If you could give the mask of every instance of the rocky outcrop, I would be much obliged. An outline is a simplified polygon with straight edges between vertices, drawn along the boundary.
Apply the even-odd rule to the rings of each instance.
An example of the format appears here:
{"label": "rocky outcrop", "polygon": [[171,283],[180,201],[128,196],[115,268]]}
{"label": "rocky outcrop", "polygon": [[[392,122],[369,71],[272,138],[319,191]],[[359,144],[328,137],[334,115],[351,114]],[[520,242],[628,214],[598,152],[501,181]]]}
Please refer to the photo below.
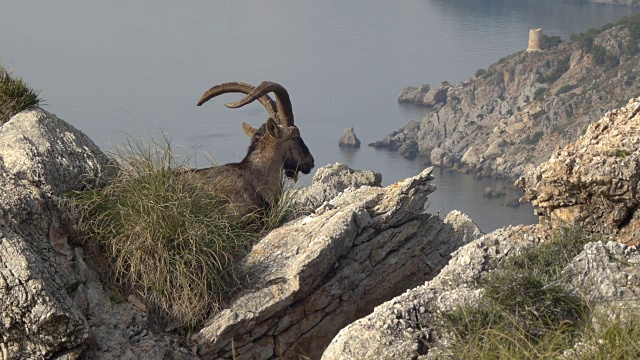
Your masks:
{"label": "rocky outcrop", "polygon": [[[559,282],[567,290],[587,301],[596,321],[619,318],[628,313],[640,310],[639,294],[640,254],[636,248],[621,243],[638,242],[638,191],[640,187],[640,98],[630,100],[626,107],[609,112],[598,122],[591,125],[583,136],[574,143],[556,152],[550,160],[516,182],[525,192],[524,199],[532,201],[541,219],[541,225],[499,229],[457,250],[448,264],[436,278],[417,288],[411,290],[376,308],[372,314],[349,325],[335,337],[323,355],[323,359],[400,358],[436,359],[439,354],[438,344],[446,344],[451,338],[438,320],[438,313],[454,310],[462,306],[479,304],[483,296],[483,289],[477,286],[480,276],[496,268],[502,260],[520,252],[524,248],[548,240],[551,233],[570,225],[577,226],[586,234],[598,234],[618,242],[589,242],[564,270]],[[567,349],[567,355],[571,354],[576,349]]]}
{"label": "rocky outcrop", "polygon": [[430,91],[430,87],[427,83],[427,85],[413,86],[409,86],[403,89],[400,94],[398,98],[398,102],[417,103],[421,103],[425,95]]}
{"label": "rocky outcrop", "polygon": [[637,245],[640,238],[640,197],[640,134],[640,98],[630,100],[626,107],[609,112],[597,122],[589,126],[585,134],[575,142],[555,152],[551,158],[532,172],[519,179],[515,184],[525,192],[523,200],[531,202],[536,208],[535,213],[540,216],[540,223],[552,227],[558,227],[564,224],[578,223],[589,232],[601,232],[608,235],[620,234],[619,241]]}
{"label": "rocky outcrop", "polygon": [[344,191],[349,188],[358,188],[363,186],[380,187],[382,183],[382,174],[368,170],[354,170],[343,164],[337,163],[332,165],[327,165],[317,170],[310,186],[292,191],[291,197],[293,211],[297,216],[308,215],[323,204],[334,198]]}
{"label": "rocky outcrop", "polygon": [[4,358],[50,357],[73,351],[89,336],[89,324],[74,300],[78,292],[78,277],[74,268],[79,263],[67,241],[69,228],[62,204],[62,195],[70,191],[82,189],[86,183],[93,184],[106,167],[108,160],[88,138],[69,125],[40,109],[32,109],[16,115],[0,129],[0,197],[2,238],[0,244],[0,342]]}
{"label": "rocky outcrop", "polygon": [[69,192],[97,186],[98,181],[107,177],[110,161],[86,135],[39,107],[18,114],[0,128],[0,229],[0,352],[2,359],[47,358],[61,358],[74,359],[82,353],[92,358],[158,357],[194,358],[165,336],[159,336],[147,331],[146,314],[128,303],[112,304],[97,275],[87,264],[83,250],[70,244],[74,226],[70,218],[65,195]]}
{"label": "rocky outcrop", "polygon": [[440,104],[446,104],[447,98],[447,94],[450,87],[448,82],[443,82],[437,87],[439,88],[429,90],[425,95],[422,100],[422,105],[429,107],[437,106],[435,105]]}
{"label": "rocky outcrop", "polygon": [[516,178],[531,170],[548,159],[556,148],[573,141],[583,134],[587,126],[601,117],[605,111],[622,105],[621,100],[637,96],[640,76],[640,52],[636,51],[639,37],[631,26],[640,26],[640,15],[634,15],[617,26],[604,28],[575,36],[574,40],[533,53],[522,51],[501,59],[480,76],[457,84],[442,84],[435,90],[426,85],[410,87],[403,90],[397,101],[427,106],[426,116],[421,121],[412,121],[404,127],[391,133],[382,140],[373,142],[370,146],[397,151],[409,158],[419,156],[426,163],[444,167],[456,167],[483,175]]}
{"label": "rocky outcrop", "polygon": [[339,141],[339,146],[359,148],[361,143],[360,141],[355,134],[353,126],[349,128],[345,128],[345,130],[342,136]]}
{"label": "rocky outcrop", "polygon": [[373,359],[412,359],[429,354],[427,342],[443,333],[434,320],[439,312],[454,309],[464,304],[475,304],[481,297],[481,291],[474,288],[473,284],[480,279],[481,275],[494,269],[506,257],[516,253],[521,249],[540,240],[532,234],[533,226],[521,226],[513,228],[499,229],[478,239],[456,251],[447,265],[436,278],[377,307],[371,315],[357,321],[343,329],[333,340],[322,356],[322,360]]}
{"label": "rocky outcrop", "polygon": [[438,104],[444,104],[447,100],[447,94],[450,87],[449,82],[443,82],[436,89],[431,89],[429,85],[409,86],[402,90],[398,98],[398,102],[412,103],[432,107]]}
{"label": "rocky outcrop", "polygon": [[[336,336],[322,356],[322,360],[339,360],[376,358],[385,359],[437,359],[440,350],[436,347],[428,348],[427,344],[446,342],[448,336],[437,320],[438,314],[444,311],[453,311],[461,306],[478,304],[483,294],[482,289],[478,289],[473,285],[483,274],[493,269],[504,259],[517,253],[525,247],[534,245],[540,241],[533,226],[497,230],[469,244],[455,252],[450,262],[437,277],[424,285],[411,290],[376,308],[372,314],[346,327]],[[586,296],[598,318],[619,318],[627,312],[637,312],[640,308],[640,286],[637,281],[640,270],[640,254],[636,248],[614,242],[604,243],[596,242],[585,245],[584,250],[565,268],[564,287],[581,296]],[[622,306],[611,306],[616,303]]]}
{"label": "rocky outcrop", "polygon": [[[239,359],[262,358],[294,358],[300,355],[318,358],[334,336],[342,327],[372,311],[375,306],[432,277],[448,262],[450,252],[481,235],[480,231],[470,219],[457,212],[451,212],[444,221],[422,211],[427,197],[435,188],[430,182],[431,168],[418,175],[384,188],[364,186],[359,188],[348,188],[338,196],[325,203],[312,214],[273,231],[253,248],[246,260],[245,267],[253,276],[251,289],[234,301],[231,306],[213,317],[205,327],[193,337],[198,346],[198,354],[205,358],[235,358]],[[346,172],[341,177],[349,176],[353,172],[338,164],[326,169],[327,173],[338,171]]]}

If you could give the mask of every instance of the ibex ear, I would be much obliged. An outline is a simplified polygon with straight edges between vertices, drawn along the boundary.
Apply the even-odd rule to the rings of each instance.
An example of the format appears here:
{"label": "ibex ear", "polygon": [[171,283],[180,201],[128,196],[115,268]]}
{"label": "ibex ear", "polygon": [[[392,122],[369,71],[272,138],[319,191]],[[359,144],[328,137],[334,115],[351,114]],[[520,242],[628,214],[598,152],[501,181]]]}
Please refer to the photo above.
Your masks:
{"label": "ibex ear", "polygon": [[267,121],[266,125],[267,133],[275,138],[278,138],[280,134],[281,133],[277,123],[271,118],[270,117]]}
{"label": "ibex ear", "polygon": [[244,133],[250,137],[254,137],[253,136],[257,131],[259,129],[254,128],[248,124],[244,122],[242,124],[243,131],[246,132]]}

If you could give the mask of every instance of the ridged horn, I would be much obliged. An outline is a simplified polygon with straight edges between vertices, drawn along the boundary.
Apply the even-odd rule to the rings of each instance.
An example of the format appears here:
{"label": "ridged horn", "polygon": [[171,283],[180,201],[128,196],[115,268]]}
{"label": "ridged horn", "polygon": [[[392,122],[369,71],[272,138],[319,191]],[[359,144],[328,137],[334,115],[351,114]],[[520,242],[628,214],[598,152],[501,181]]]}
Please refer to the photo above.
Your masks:
{"label": "ridged horn", "polygon": [[233,108],[241,107],[263,97],[267,94],[271,92],[275,93],[277,110],[279,122],[283,125],[290,126],[294,126],[294,118],[290,98],[286,89],[278,83],[264,81],[252,91],[244,98],[236,102],[224,104],[228,107]]}
{"label": "ridged horn", "polygon": [[[238,93],[251,94],[256,88],[248,84],[240,82],[228,82],[212,87],[203,94],[198,101],[197,106],[200,106],[209,100],[217,96],[227,93]],[[277,109],[276,104],[267,94],[263,94],[257,98],[268,112],[270,117],[277,119]]]}

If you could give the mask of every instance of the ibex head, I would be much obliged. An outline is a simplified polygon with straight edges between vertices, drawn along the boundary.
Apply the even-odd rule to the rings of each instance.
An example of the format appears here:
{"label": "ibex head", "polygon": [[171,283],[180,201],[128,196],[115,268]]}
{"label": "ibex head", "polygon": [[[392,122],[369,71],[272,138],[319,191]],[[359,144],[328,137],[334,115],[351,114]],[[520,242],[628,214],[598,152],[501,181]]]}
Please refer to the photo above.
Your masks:
{"label": "ibex head", "polygon": [[[264,81],[257,88],[241,82],[234,82],[224,83],[213,87],[203,94],[197,105],[201,105],[212,98],[222,94],[236,92],[247,94],[244,98],[236,102],[225,104],[229,108],[238,108],[257,100],[266,108],[270,117],[258,130],[243,122],[243,131],[253,139],[247,154],[255,150],[257,143],[266,135],[275,136],[277,131],[285,131],[287,136],[282,138],[284,148],[283,171],[287,177],[297,180],[299,171],[307,175],[314,166],[314,159],[300,135],[299,129],[294,124],[294,119],[291,102],[288,93],[285,88],[276,83]],[[267,95],[272,91],[276,98],[275,102]]]}

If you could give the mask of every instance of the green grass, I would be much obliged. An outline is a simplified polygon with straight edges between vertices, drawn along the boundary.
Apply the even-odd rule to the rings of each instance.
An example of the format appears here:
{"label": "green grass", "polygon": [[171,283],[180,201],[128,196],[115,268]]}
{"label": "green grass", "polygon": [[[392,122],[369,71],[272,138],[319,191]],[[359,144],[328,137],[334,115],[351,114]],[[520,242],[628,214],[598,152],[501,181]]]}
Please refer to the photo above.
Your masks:
{"label": "green grass", "polygon": [[562,94],[567,93],[575,89],[580,86],[577,84],[568,84],[570,85],[565,85],[561,87],[557,90],[555,95],[557,96]]}
{"label": "green grass", "polygon": [[581,331],[581,325],[588,312],[588,306],[582,298],[570,293],[562,286],[563,270],[580,251],[586,243],[595,239],[582,235],[578,229],[565,229],[551,241],[526,249],[501,263],[498,268],[483,277],[478,286],[485,289],[482,303],[476,306],[464,307],[442,314],[442,320],[445,327],[454,337],[454,343],[449,350],[455,359],[523,359],[554,358],[573,346],[574,341]]}
{"label": "green grass", "polygon": [[214,193],[189,172],[184,171],[186,163],[176,163],[169,142],[166,138],[162,141],[129,141],[126,147],[120,148],[114,156],[120,164],[118,174],[109,186],[75,194],[76,209],[81,219],[81,228],[85,235],[81,242],[98,263],[111,291],[118,293],[116,297],[125,298],[130,294],[137,294],[148,306],[155,322],[162,326],[195,327],[226,303],[235,292],[243,286],[245,277],[237,266],[252,244],[265,232],[282,224],[290,215],[286,194],[261,222],[254,216],[238,219],[226,215],[224,197]]}
{"label": "green grass", "polygon": [[554,67],[545,75],[539,73],[537,79],[538,83],[552,83],[559,79],[563,74],[569,70],[570,66],[570,60],[569,56],[559,57]]}
{"label": "green grass", "polygon": [[629,156],[630,154],[629,152],[623,149],[617,149],[615,152],[615,157],[618,158],[625,158]]}
{"label": "green grass", "polygon": [[618,317],[613,319],[600,315],[597,321],[597,325],[591,324],[586,328],[581,341],[584,345],[579,348],[582,350],[576,351],[576,358],[587,360],[613,360],[640,359],[640,344],[637,339],[640,339],[640,315],[636,312],[625,312],[623,317]]}
{"label": "green grass", "polygon": [[12,116],[29,107],[38,105],[42,102],[39,98],[39,91],[37,91],[28,86],[21,78],[15,76],[0,64],[0,124],[3,124],[9,120]]}

